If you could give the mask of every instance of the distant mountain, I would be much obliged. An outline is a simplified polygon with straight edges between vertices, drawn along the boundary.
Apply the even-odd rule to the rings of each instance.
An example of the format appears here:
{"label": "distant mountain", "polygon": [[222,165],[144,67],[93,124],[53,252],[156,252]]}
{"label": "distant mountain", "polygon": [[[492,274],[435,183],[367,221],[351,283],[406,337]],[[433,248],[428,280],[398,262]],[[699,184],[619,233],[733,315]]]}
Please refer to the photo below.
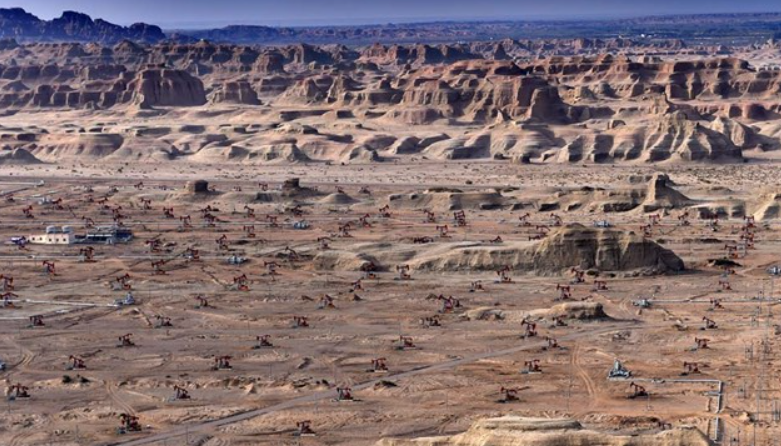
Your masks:
{"label": "distant mountain", "polygon": [[195,38],[218,42],[243,43],[248,44],[270,42],[279,42],[295,40],[299,38],[300,31],[290,28],[282,28],[262,26],[242,25],[231,25],[223,28],[193,31],[182,31],[179,33]]}
{"label": "distant mountain", "polygon": [[184,43],[206,40],[219,43],[274,45],[299,43],[324,44],[367,45],[375,43],[446,43],[512,39],[611,39],[621,37],[642,40],[659,40],[678,39],[690,44],[746,44],[766,41],[779,31],[781,24],[781,13],[718,14],[654,16],[619,19],[539,21],[510,20],[502,21],[465,21],[349,26],[272,27],[264,26],[237,25],[216,29],[203,29],[171,30],[166,34],[157,26],[140,23],[125,27],[99,19],[94,20],[85,14],[71,11],[64,12],[61,17],[50,21],[42,20],[20,8],[0,9],[0,38],[13,39],[19,42],[95,42],[111,45],[125,40],[146,43],[157,43],[163,40]]}
{"label": "distant mountain", "polygon": [[124,40],[129,40],[148,43],[155,43],[167,38],[159,26],[138,23],[127,27],[116,25],[100,19],[93,20],[89,15],[72,11],[64,11],[61,17],[48,21],[40,19],[21,8],[0,9],[0,38],[12,38],[20,42],[33,41],[39,42],[56,41],[83,42],[98,42],[104,44],[114,44]]}
{"label": "distant mountain", "polygon": [[257,26],[233,26],[217,29],[198,29],[179,30],[169,36],[175,40],[189,38],[225,43],[274,45],[296,43],[362,45],[377,43],[450,43],[462,41],[481,41],[506,39],[571,39],[575,38],[608,39],[623,37],[635,39],[680,39],[692,44],[744,44],[764,42],[781,29],[781,13],[745,13],[741,14],[713,14],[650,16],[615,19],[529,21],[525,20],[471,21],[445,21],[426,23],[408,23],[342,26],[275,27]]}
{"label": "distant mountain", "polygon": [[506,38],[521,39],[579,38],[606,39],[619,37],[665,39],[680,39],[690,43],[714,44],[742,44],[765,41],[779,31],[781,13],[749,13],[743,14],[713,14],[634,17],[625,19],[528,21],[520,20],[490,21],[449,21],[425,23],[407,23],[352,26],[320,26],[277,28],[261,26],[232,26],[220,29],[182,30],[178,33],[192,38],[228,43],[257,44],[285,44],[294,43],[363,45],[374,43],[451,43],[461,41],[501,40]]}

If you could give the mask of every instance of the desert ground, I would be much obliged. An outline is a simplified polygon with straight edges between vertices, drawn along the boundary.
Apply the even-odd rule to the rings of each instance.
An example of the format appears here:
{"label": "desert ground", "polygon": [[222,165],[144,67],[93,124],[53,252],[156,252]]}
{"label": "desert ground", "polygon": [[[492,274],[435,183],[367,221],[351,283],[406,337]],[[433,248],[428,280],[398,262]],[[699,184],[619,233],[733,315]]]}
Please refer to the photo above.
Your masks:
{"label": "desert ground", "polygon": [[[589,230],[642,233],[650,218],[644,213],[560,212],[561,228],[548,213],[522,205],[515,209],[466,209],[466,226],[457,227],[448,200],[431,201],[432,222],[420,207],[388,200],[392,194],[425,194],[434,187],[451,187],[448,197],[495,190],[529,199],[550,200],[556,190],[580,191],[583,185],[614,189],[658,170],[644,167],[561,167],[450,162],[339,166],[199,169],[135,166],[122,168],[94,165],[32,167],[5,171],[2,188],[13,195],[2,207],[2,238],[44,232],[46,225],[72,225],[78,233],[87,231],[80,216],[91,215],[97,225],[112,223],[112,209],[121,208],[122,221],[136,236],[130,244],[94,245],[94,262],[79,260],[80,246],[5,245],[2,274],[14,277],[14,303],[3,311],[1,358],[6,362],[5,383],[28,385],[30,397],[8,401],[2,424],[7,444],[375,444],[379,439],[458,434],[478,420],[507,414],[573,418],[593,429],[615,433],[648,433],[679,425],[693,425],[708,435],[738,436],[753,442],[755,413],[758,442],[772,442],[777,398],[773,277],[766,270],[777,262],[776,222],[756,222],[755,248],[736,253],[732,274],[713,260],[726,258],[725,245],[738,245],[744,218],[725,218],[714,233],[711,221],[690,215],[688,226],[678,219],[685,211],[662,212],[647,238],[682,257],[686,270],[654,274],[588,273],[580,284],[572,271],[511,272],[502,284],[490,261],[472,258],[454,247],[466,244],[472,250],[521,250],[537,243],[538,226],[549,226],[549,238],[567,230],[593,242]],[[722,175],[733,199],[754,199],[757,179],[773,175],[774,166],[670,168],[676,191],[694,200],[712,200],[713,186],[697,180]],[[300,177],[302,216],[291,215],[292,198],[258,202],[257,195],[280,195],[284,180]],[[359,268],[364,264],[350,254],[364,251],[384,259],[373,278]],[[136,305],[114,307],[129,291],[111,289],[115,278],[127,274]],[[118,434],[121,413],[138,416],[142,431]],[[616,358],[633,373],[631,379],[607,380]],[[209,177],[211,192],[187,192],[186,183]],[[165,218],[162,208],[172,208],[175,216],[192,215],[192,228],[183,230],[180,219]],[[315,437],[294,437],[299,421],[310,421]],[[501,403],[501,387],[518,389],[519,402]],[[424,259],[428,256],[473,263],[471,267],[448,266]],[[629,399],[631,381],[646,387],[649,397]],[[337,387],[352,387],[354,402],[337,402]],[[394,267],[415,261],[408,280],[400,280]],[[231,370],[212,370],[215,357],[230,356]],[[202,220],[200,209],[216,208],[213,228]],[[232,290],[234,276],[247,275],[247,291]],[[396,350],[400,335],[412,337],[415,349]],[[537,324],[537,336],[525,337],[524,318]],[[458,298],[460,306],[447,311],[439,296]],[[373,359],[386,358],[387,371],[371,372]],[[133,347],[117,348],[118,337],[132,333]],[[67,370],[72,355],[84,360],[85,369]],[[532,360],[540,360],[541,373],[522,374]],[[681,377],[685,363],[697,363],[700,372]],[[62,198],[61,205],[37,205],[41,197]],[[425,327],[422,318],[439,317],[442,327]],[[296,315],[308,318],[309,328],[293,328]],[[185,388],[191,398],[177,401],[174,386]],[[30,327],[29,316],[42,315],[44,327]],[[704,316],[716,322],[717,329],[702,331]],[[44,273],[43,260],[55,262],[55,274]],[[696,349],[696,338],[710,338],[708,349]],[[247,259],[243,265],[228,265],[231,254]],[[274,347],[253,348],[267,334]],[[600,219],[612,223],[609,230],[591,228]],[[571,298],[562,300],[559,286],[571,286]],[[199,260],[185,259],[188,248],[199,250]],[[319,308],[325,295],[333,297],[333,307]],[[293,229],[294,221],[309,221],[309,229]],[[151,262],[160,260],[165,274],[156,274]],[[21,209],[32,204],[34,218],[26,218]],[[197,295],[208,299],[208,307],[198,308]],[[594,280],[605,280],[607,289],[597,291]],[[554,338],[560,347],[547,349],[547,338]],[[340,228],[349,222],[353,227],[345,237]],[[545,252],[566,259],[578,254]],[[561,242],[569,251],[581,242]],[[444,239],[436,226],[450,227]],[[419,237],[430,237],[429,243],[412,243]],[[162,326],[158,317],[169,318],[171,326]],[[316,241],[328,236],[328,249]],[[469,292],[478,280],[484,289]],[[254,225],[255,238],[243,229]],[[386,218],[378,210],[390,204]],[[266,264],[278,264],[273,276]],[[636,305],[646,298],[649,309]],[[226,248],[216,243],[226,235]],[[148,240],[160,241],[153,251]]]}
{"label": "desert ground", "polygon": [[0,445],[451,445],[576,444],[647,445],[776,445],[780,422],[775,278],[780,275],[779,100],[778,43],[742,48],[682,48],[672,42],[655,45],[573,41],[548,43],[496,42],[481,45],[348,48],[299,46],[267,50],[207,43],[144,46],[123,42],[111,48],[85,44],[0,44],[0,286],[0,358],[7,399],[0,406]]}

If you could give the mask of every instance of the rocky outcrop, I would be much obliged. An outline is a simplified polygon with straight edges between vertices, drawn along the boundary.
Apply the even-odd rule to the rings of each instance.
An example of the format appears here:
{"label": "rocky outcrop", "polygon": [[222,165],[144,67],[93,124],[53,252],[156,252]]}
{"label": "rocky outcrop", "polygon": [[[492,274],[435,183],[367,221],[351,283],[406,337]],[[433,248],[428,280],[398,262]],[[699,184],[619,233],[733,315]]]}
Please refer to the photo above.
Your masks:
{"label": "rocky outcrop", "polygon": [[10,165],[19,166],[35,164],[41,164],[40,160],[27,150],[23,149],[15,149],[11,150],[0,150],[0,165]]}
{"label": "rocky outcrop", "polygon": [[[742,150],[731,138],[741,141],[738,130],[721,128],[711,129],[705,121],[691,120],[683,111],[657,116],[649,125],[620,126],[599,134],[587,133],[578,136],[564,146],[557,154],[556,159],[560,162],[614,162],[618,161],[669,162],[683,161],[706,162],[740,162],[743,158]],[[729,131],[730,135],[720,132]]]}
{"label": "rocky outcrop", "polygon": [[42,135],[36,144],[35,148],[31,150],[36,157],[45,161],[57,161],[65,159],[81,160],[90,159],[98,159],[112,155],[124,145],[125,141],[121,135],[108,133],[80,133],[68,135]]}
{"label": "rocky outcrop", "polygon": [[672,159],[674,157],[682,160],[693,161],[715,161],[722,160],[733,161],[742,159],[741,150],[725,135],[707,128],[698,122],[689,120],[685,114],[675,113],[660,118],[655,125],[647,129],[644,144],[645,159],[652,162]]}
{"label": "rocky outcrop", "polygon": [[235,145],[225,148],[213,148],[199,152],[194,156],[198,161],[211,163],[228,162],[234,162],[251,165],[260,165],[280,163],[291,164],[311,161],[295,144],[289,143],[277,143],[254,146],[247,146]]}
{"label": "rocky outcrop", "polygon": [[560,123],[568,121],[568,109],[561,99],[556,88],[548,87],[534,89],[528,108],[527,117],[536,120],[544,122],[552,122]]}
{"label": "rocky outcrop", "polygon": [[586,186],[573,190],[559,191],[549,198],[541,200],[537,203],[537,209],[542,212],[555,211],[562,211],[567,212],[581,210],[606,213],[617,212],[626,212],[638,209],[646,213],[661,210],[680,209],[695,205],[697,203],[674,189],[672,182],[666,174],[657,173],[648,178],[631,178],[635,182],[645,182],[644,188],[614,185],[609,188],[597,188]]}
{"label": "rocky outcrop", "polygon": [[302,65],[308,65],[312,63],[319,64],[331,64],[335,61],[332,54],[320,47],[304,44],[299,44],[291,47],[283,48],[282,51],[285,56],[287,62]]}
{"label": "rocky outcrop", "polygon": [[540,275],[557,274],[574,267],[586,270],[592,269],[600,271],[637,271],[646,274],[654,274],[680,271],[684,269],[684,262],[671,251],[632,232],[587,228],[580,225],[572,225],[561,229],[550,235],[541,242],[530,246],[514,246],[510,244],[499,247],[466,247],[455,249],[445,254],[441,253],[435,258],[420,257],[410,262],[414,269],[441,271],[476,270],[495,270],[508,265],[518,271],[533,272]]}
{"label": "rocky outcrop", "polygon": [[190,194],[205,194],[210,192],[208,181],[204,180],[194,180],[186,183],[185,187],[185,191]]}
{"label": "rocky outcrop", "polygon": [[255,71],[264,74],[273,74],[284,73],[284,59],[283,55],[275,51],[270,51],[268,52],[264,52],[257,61],[254,66]]}
{"label": "rocky outcrop", "polygon": [[667,175],[658,173],[653,175],[649,183],[645,199],[642,206],[644,212],[654,212],[661,209],[669,210],[670,209],[678,209],[692,205],[695,202],[676,190],[672,186],[672,182]]}
{"label": "rocky outcrop", "polygon": [[656,272],[675,272],[684,270],[684,262],[671,251],[635,233],[589,228],[578,225],[570,225],[550,235],[533,249],[531,262],[537,271],[560,271],[567,268],[576,267],[586,270],[591,268],[603,271],[623,271],[642,270]]}
{"label": "rocky outcrop", "polygon": [[211,102],[217,104],[233,104],[256,105],[260,105],[261,102],[258,98],[257,93],[249,82],[240,80],[227,82],[219,86],[211,98]]}
{"label": "rocky outcrop", "polygon": [[402,262],[409,265],[413,270],[430,272],[483,271],[494,271],[507,267],[517,272],[546,276],[561,274],[573,268],[626,275],[643,274],[662,274],[684,270],[684,262],[671,251],[635,233],[606,229],[587,228],[580,225],[572,225],[558,230],[540,242],[506,242],[500,245],[464,242],[439,243],[432,245],[413,245],[378,243],[366,243],[343,247],[317,255],[314,259],[315,267],[321,269],[341,269],[356,271],[369,259],[380,269],[386,270]]}
{"label": "rocky outcrop", "polygon": [[206,96],[202,82],[197,78],[183,71],[150,66],[139,72],[133,80],[129,82],[127,91],[123,97],[123,102],[132,102],[138,104],[142,107],[167,106],[198,106],[206,103]]}
{"label": "rocky outcrop", "polygon": [[711,129],[728,137],[733,144],[741,149],[750,149],[762,146],[765,141],[758,135],[754,129],[733,119],[721,117],[716,117],[710,126]]}
{"label": "rocky outcrop", "polygon": [[776,220],[781,218],[781,193],[774,191],[763,194],[760,198],[759,203],[756,209],[753,213],[754,218],[758,221],[763,221]]}

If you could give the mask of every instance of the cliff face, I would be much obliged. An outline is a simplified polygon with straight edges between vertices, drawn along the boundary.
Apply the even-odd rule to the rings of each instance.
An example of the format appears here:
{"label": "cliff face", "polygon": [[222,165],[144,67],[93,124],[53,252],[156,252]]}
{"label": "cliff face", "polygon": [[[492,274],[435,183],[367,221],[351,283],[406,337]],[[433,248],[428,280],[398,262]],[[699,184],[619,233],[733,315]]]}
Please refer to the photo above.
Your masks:
{"label": "cliff face", "polygon": [[212,95],[211,100],[212,103],[219,104],[223,103],[230,104],[261,105],[257,93],[247,81],[232,81],[224,84]]}
{"label": "cliff face", "polygon": [[609,230],[599,230],[578,225],[572,225],[558,230],[539,243],[532,245],[507,244],[500,247],[481,248],[472,246],[456,246],[448,251],[421,255],[410,260],[410,265],[414,270],[435,271],[482,270],[496,270],[505,265],[511,266],[515,271],[532,272],[538,275],[557,275],[574,267],[586,270],[591,269],[602,271],[625,272],[641,272],[645,274],[658,274],[682,271],[685,267],[683,261],[671,251],[634,233]]}
{"label": "cliff face", "polygon": [[[35,87],[30,87],[20,80],[5,86],[0,93],[0,106],[13,107],[36,107],[81,108],[87,106],[107,108],[122,104],[136,103],[143,106],[188,106],[203,105],[206,101],[203,84],[200,80],[183,71],[158,68],[146,68],[134,73],[126,71],[124,67],[108,66],[86,69],[78,73],[68,70],[61,70],[56,66],[36,68],[37,76],[22,72],[17,77],[28,80]],[[68,80],[75,81],[87,78],[93,81],[77,83],[77,89],[64,82]]]}
{"label": "cliff face", "polygon": [[[431,159],[502,159],[516,162],[607,163],[742,162],[748,150],[775,150],[781,146],[771,122],[781,114],[781,71],[760,70],[737,58],[721,57],[663,61],[641,56],[610,54],[525,58],[521,55],[539,48],[539,42],[508,41],[441,45],[374,45],[356,49],[337,45],[322,46],[302,44],[277,47],[260,47],[206,42],[144,44],[125,39],[114,45],[70,43],[24,43],[0,40],[0,110],[10,110],[142,107],[189,107],[209,104],[254,107],[279,114],[283,121],[291,121],[310,113],[329,117],[419,128],[435,125],[459,125],[476,126],[465,134],[422,147],[405,148],[393,155],[413,150]],[[607,46],[607,41],[559,41],[544,51],[577,48],[591,49]],[[65,14],[70,31],[109,26],[76,14]],[[366,161],[382,160],[376,151],[368,151]],[[16,21],[36,22],[23,13]],[[356,147],[342,147],[339,158]],[[340,138],[333,138],[329,145],[342,143]],[[610,45],[619,46],[630,43],[616,41]]]}
{"label": "cliff face", "polygon": [[136,76],[128,85],[123,97],[123,102],[133,102],[143,106],[194,106],[206,104],[206,97],[202,82],[198,79],[183,71],[160,68],[148,68],[139,72]]}
{"label": "cliff face", "polygon": [[[374,89],[402,91],[402,96],[392,95],[386,101],[428,106],[449,106],[455,109],[484,113],[492,107],[513,115],[532,105],[531,117],[579,119],[583,110],[576,107],[590,107],[612,100],[649,101],[648,111],[655,113],[671,112],[681,107],[668,102],[708,101],[725,99],[755,101],[737,104],[725,103],[717,105],[725,115],[766,120],[773,111],[756,102],[775,99],[781,89],[781,73],[776,71],[756,71],[744,61],[731,58],[718,58],[688,62],[667,62],[632,60],[625,56],[557,57],[526,63],[506,61],[507,54],[521,55],[525,47],[521,42],[462,45],[371,46],[357,51],[338,46],[321,47],[302,44],[275,48],[265,48],[211,43],[142,45],[124,38],[113,46],[74,43],[50,44],[20,44],[13,40],[0,41],[0,80],[30,81],[34,84],[80,81],[79,75],[86,70],[90,75],[84,80],[96,80],[95,72],[104,80],[116,79],[122,71],[139,71],[151,63],[186,72],[203,80],[235,81],[242,76],[256,88],[269,75],[280,75],[295,84],[311,79],[324,86],[323,78],[367,79],[349,84],[353,105],[356,97],[369,98]],[[67,32],[85,34],[78,30],[89,29],[94,40],[107,40],[113,25],[79,16],[68,16]],[[560,102],[576,106],[575,111],[562,108]],[[332,103],[335,95],[323,95]],[[146,33],[141,27],[134,26],[141,34]]]}

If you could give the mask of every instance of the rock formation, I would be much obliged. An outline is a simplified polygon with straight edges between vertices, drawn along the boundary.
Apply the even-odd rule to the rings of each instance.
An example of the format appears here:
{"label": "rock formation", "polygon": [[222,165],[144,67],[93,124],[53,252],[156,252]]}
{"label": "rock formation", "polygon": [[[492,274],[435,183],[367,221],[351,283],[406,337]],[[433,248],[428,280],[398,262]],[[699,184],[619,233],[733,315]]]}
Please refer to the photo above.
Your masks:
{"label": "rock formation", "polygon": [[574,268],[626,274],[657,274],[677,272],[684,270],[684,262],[671,251],[634,233],[605,229],[586,228],[580,225],[572,225],[560,229],[537,243],[516,242],[493,245],[474,243],[449,243],[423,246],[415,245],[362,244],[319,253],[314,257],[314,265],[321,270],[340,269],[356,271],[370,262],[382,269],[388,269],[403,259],[413,270],[433,272],[458,271],[494,271],[508,266],[515,271],[540,275],[557,275]]}
{"label": "rock formation", "polygon": [[764,193],[760,198],[758,208],[753,213],[754,218],[759,221],[775,220],[781,218],[781,193],[775,192]]}
{"label": "rock formation", "polygon": [[658,173],[653,176],[649,182],[645,199],[642,204],[643,212],[654,212],[660,209],[677,209],[692,205],[693,201],[673,188],[672,183],[667,175]]}
{"label": "rock formation", "polygon": [[23,165],[38,164],[42,162],[28,151],[23,149],[15,149],[13,150],[4,150],[0,151],[0,165],[17,165],[21,166]]}
{"label": "rock formation", "polygon": [[518,271],[533,271],[538,274],[558,274],[573,267],[603,271],[641,271],[647,273],[659,273],[680,271],[684,269],[683,261],[670,251],[636,234],[610,230],[590,229],[577,224],[560,229],[539,243],[531,246],[471,247],[457,248],[447,253],[442,253],[435,258],[429,258],[422,256],[411,263],[416,268],[426,270],[495,270],[507,265]]}
{"label": "rock formation", "polygon": [[202,194],[209,193],[210,190],[208,181],[204,180],[195,180],[187,183],[185,189],[188,193],[193,194]]}
{"label": "rock formation", "polygon": [[211,100],[212,103],[221,104],[235,104],[256,105],[260,105],[260,101],[257,94],[254,90],[249,82],[242,80],[234,81],[223,83],[214,94]]}
{"label": "rock formation", "polygon": [[536,271],[560,271],[567,268],[576,267],[586,270],[591,269],[602,271],[621,271],[642,270],[658,272],[678,272],[684,269],[683,261],[671,251],[664,248],[652,241],[645,239],[640,235],[629,232],[588,228],[578,225],[569,225],[550,235],[532,250],[530,262]]}
{"label": "rock formation", "polygon": [[[375,45],[355,49],[337,45],[294,44],[263,48],[203,40],[146,44],[124,39],[113,45],[70,43],[20,43],[9,40],[0,45],[0,110],[74,109],[127,111],[146,115],[170,112],[172,108],[217,105],[221,111],[237,104],[260,116],[269,110],[284,123],[317,117],[365,129],[387,126],[403,131],[389,147],[374,147],[342,135],[278,140],[268,127],[233,135],[220,149],[235,146],[236,150],[210,151],[192,160],[221,156],[228,162],[248,162],[241,149],[256,163],[316,161],[374,163],[415,156],[438,160],[493,159],[523,164],[540,163],[742,163],[752,151],[768,152],[781,148],[778,137],[781,131],[771,122],[781,109],[776,92],[781,88],[781,72],[757,69],[735,57],[701,57],[674,61],[618,53],[577,55],[581,50],[636,48],[627,40],[517,41],[513,40],[435,45]],[[439,133],[438,125],[459,126],[465,130],[426,144],[418,135]],[[533,51],[541,57],[507,59]],[[559,48],[573,51],[574,55],[553,55]],[[189,153],[167,152],[176,157]]]}
{"label": "rock formation", "polygon": [[136,76],[128,85],[128,91],[123,102],[128,102],[127,94],[131,95],[132,101],[142,106],[150,107],[159,106],[194,106],[206,104],[206,97],[202,82],[198,79],[182,71],[150,66],[139,72]]}

